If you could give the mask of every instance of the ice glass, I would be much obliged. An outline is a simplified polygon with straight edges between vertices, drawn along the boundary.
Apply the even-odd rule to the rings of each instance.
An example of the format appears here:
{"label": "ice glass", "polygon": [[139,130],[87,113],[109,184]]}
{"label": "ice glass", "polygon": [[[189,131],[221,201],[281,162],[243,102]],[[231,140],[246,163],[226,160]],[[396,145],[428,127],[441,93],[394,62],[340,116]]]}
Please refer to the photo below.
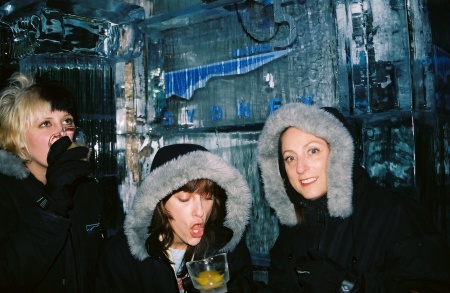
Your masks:
{"label": "ice glass", "polygon": [[[77,147],[84,147],[89,148],[88,144],[87,137],[84,131],[79,127],[71,126],[67,126],[69,127],[64,127],[60,132],[53,134],[50,138],[48,143],[49,147],[57,140],[63,136],[67,136],[71,137],[72,143],[69,147],[68,149],[71,149]],[[86,159],[87,161],[89,157],[89,153]]]}
{"label": "ice glass", "polygon": [[77,127],[76,126],[72,139],[72,144],[69,148],[81,146],[88,147],[87,138],[86,134],[85,133],[81,128]]}
{"label": "ice glass", "polygon": [[59,132],[52,135],[49,140],[48,145],[50,146],[57,140],[63,136],[71,136],[72,144],[68,149],[76,147],[81,146],[87,147],[87,139],[86,135],[83,130],[79,127],[71,126],[68,127],[65,127]]}
{"label": "ice glass", "polygon": [[203,293],[223,293],[227,292],[227,286],[226,284],[229,280],[229,272],[227,260],[226,253],[220,254],[203,259],[189,262],[187,264],[187,268],[192,281],[195,288],[199,290]]}

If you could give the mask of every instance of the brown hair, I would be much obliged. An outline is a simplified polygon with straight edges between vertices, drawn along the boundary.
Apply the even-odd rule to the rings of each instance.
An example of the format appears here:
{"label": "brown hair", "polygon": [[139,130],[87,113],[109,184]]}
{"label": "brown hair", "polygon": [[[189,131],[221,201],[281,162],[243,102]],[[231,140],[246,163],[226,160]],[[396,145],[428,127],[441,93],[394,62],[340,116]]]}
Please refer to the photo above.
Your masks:
{"label": "brown hair", "polygon": [[223,204],[226,199],[226,194],[223,188],[214,182],[208,179],[196,179],[189,182],[171,193],[158,203],[154,211],[149,229],[149,236],[146,241],[147,252],[151,255],[163,255],[168,259],[167,251],[174,239],[174,233],[170,224],[171,216],[164,207],[165,204],[172,195],[180,191],[189,192],[195,192],[201,194],[206,197],[212,197],[214,202],[211,213],[205,226],[204,233],[199,244],[194,247],[188,246],[184,257],[185,261],[190,261],[193,255],[200,255],[210,247],[215,238],[213,226],[223,223],[225,215],[225,207]]}
{"label": "brown hair", "polygon": [[[281,140],[282,137],[285,132],[289,127],[288,127],[281,132],[278,140],[278,162],[280,175],[284,183],[284,187],[289,197],[290,197],[290,193],[295,192],[296,192],[290,183],[285,169],[284,160],[282,153],[282,149]],[[296,227],[300,227],[300,226],[304,220],[304,216],[302,207],[300,205],[293,203],[297,220],[297,222]]]}

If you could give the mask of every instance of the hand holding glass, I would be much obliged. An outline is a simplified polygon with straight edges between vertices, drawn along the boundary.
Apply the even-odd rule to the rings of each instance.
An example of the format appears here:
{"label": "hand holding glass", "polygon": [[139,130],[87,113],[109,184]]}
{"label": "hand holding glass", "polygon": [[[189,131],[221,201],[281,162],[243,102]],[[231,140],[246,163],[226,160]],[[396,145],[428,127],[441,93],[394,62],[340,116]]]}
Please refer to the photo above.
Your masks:
{"label": "hand holding glass", "polygon": [[69,148],[70,149],[76,147],[87,147],[88,149],[87,137],[83,130],[81,128],[73,126],[69,126],[67,127],[63,127],[61,131],[52,135],[50,138],[48,143],[49,147],[57,140],[63,136],[67,136],[71,137],[72,143]]}
{"label": "hand holding glass", "polygon": [[229,273],[227,260],[226,253],[216,255],[200,260],[192,261],[187,263],[187,268],[192,281],[195,288],[199,290],[203,293],[223,293],[227,292],[227,286],[226,284],[229,280]]}

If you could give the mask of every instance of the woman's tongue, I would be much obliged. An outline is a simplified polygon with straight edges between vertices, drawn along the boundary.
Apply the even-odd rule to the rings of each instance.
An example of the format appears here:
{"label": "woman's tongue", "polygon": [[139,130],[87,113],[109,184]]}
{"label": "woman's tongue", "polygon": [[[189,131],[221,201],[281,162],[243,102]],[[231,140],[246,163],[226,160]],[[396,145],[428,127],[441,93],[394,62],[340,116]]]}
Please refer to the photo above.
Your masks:
{"label": "woman's tongue", "polygon": [[203,235],[204,229],[202,224],[196,224],[190,229],[190,233],[193,238],[201,238]]}

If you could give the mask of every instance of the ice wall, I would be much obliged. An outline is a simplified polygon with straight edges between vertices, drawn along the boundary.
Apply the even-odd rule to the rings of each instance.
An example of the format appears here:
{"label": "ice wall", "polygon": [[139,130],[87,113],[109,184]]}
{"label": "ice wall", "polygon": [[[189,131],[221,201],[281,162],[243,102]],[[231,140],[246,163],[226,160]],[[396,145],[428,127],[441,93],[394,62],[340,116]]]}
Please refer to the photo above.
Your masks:
{"label": "ice wall", "polygon": [[119,1],[87,1],[83,3],[77,2],[62,1],[12,0],[0,7],[0,21],[11,28],[10,47],[11,59],[19,59],[38,54],[51,53],[78,53],[106,58],[117,61],[133,59],[142,53],[143,35],[136,24],[144,18],[144,9],[139,6]]}

